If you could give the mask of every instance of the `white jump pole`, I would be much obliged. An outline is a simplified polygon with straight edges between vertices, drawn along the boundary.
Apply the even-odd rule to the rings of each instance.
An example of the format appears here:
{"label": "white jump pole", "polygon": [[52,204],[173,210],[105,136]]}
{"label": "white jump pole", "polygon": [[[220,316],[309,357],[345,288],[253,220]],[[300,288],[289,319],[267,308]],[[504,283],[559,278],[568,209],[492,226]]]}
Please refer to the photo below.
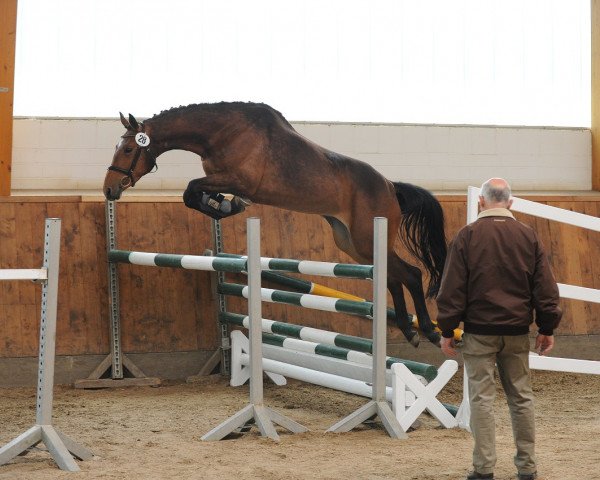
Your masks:
{"label": "white jump pole", "polygon": [[374,218],[374,240],[373,251],[374,263],[373,282],[374,286],[373,299],[374,310],[373,321],[373,365],[372,400],[348,416],[329,428],[327,432],[347,432],[374,416],[378,415],[390,437],[398,439],[407,439],[409,435],[405,433],[386,400],[386,339],[387,315],[387,218],[378,217]]}
{"label": "white jump pole", "polygon": [[[291,350],[286,348],[262,344],[263,354],[262,362],[264,372],[278,385],[285,385],[287,377],[370,398],[372,397],[372,366],[304,352]],[[230,386],[242,386],[250,378],[246,367],[250,364],[248,352],[249,342],[244,333],[235,329],[231,334],[232,353]],[[392,402],[392,371],[386,373],[386,398],[388,402]],[[415,400],[415,396],[409,392],[407,396],[406,405],[410,406]],[[418,381],[427,384],[425,378],[411,373]]]}
{"label": "white jump pole", "polygon": [[224,422],[207,433],[201,439],[206,441],[219,440],[241,427],[253,419],[262,435],[278,442],[279,438],[274,426],[273,422],[295,433],[306,432],[307,428],[264,405],[263,388],[262,343],[261,265],[260,260],[260,222],[258,218],[248,218],[247,223],[247,247],[248,259],[247,263],[249,295],[248,295],[250,351],[250,403],[245,407]]}
{"label": "white jump pole", "polygon": [[0,449],[0,466],[41,442],[45,444],[54,460],[61,469],[74,472],[80,470],[71,454],[82,460],[89,460],[93,455],[89,450],[75,442],[52,426],[52,413],[55,355],[59,262],[61,219],[51,218],[45,221],[44,262],[40,270],[0,270],[0,280],[33,280],[43,282],[41,308],[38,378],[36,416],[36,424],[28,430]]}

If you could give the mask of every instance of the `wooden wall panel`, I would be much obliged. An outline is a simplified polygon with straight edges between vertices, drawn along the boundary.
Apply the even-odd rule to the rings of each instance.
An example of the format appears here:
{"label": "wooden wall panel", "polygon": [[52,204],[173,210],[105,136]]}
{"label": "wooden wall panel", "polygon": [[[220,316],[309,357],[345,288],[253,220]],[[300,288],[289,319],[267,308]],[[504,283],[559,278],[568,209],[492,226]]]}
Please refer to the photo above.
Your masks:
{"label": "wooden wall panel", "polygon": [[595,190],[600,190],[600,0],[590,0],[591,54],[591,116],[592,158],[592,170],[591,174],[592,178],[592,188]]}
{"label": "wooden wall panel", "polygon": [[[167,268],[152,268],[130,265],[119,265],[122,326],[123,332],[123,347],[126,352],[164,351],[186,351],[215,348],[217,338],[214,311],[211,295],[211,282],[210,273]],[[199,214],[190,216],[183,203],[124,203],[117,203],[117,244],[120,249],[186,254],[202,254],[205,248],[211,248],[210,221]]]}
{"label": "wooden wall panel", "polygon": [[104,215],[104,206],[99,203],[79,203],[79,233],[82,247],[80,260],[81,264],[83,291],[84,296],[82,314],[83,318],[80,323],[84,326],[86,334],[85,352],[102,352],[109,343],[110,339],[107,324],[107,320],[109,309],[106,301],[108,293],[107,288],[106,249]]}
{"label": "wooden wall panel", "polygon": [[[43,218],[54,216],[63,218],[57,350],[58,355],[105,354],[109,348],[109,331],[104,203],[98,199],[82,201],[81,197],[9,197],[0,200],[0,268],[40,268],[43,251]],[[209,350],[219,346],[212,273],[177,269],[119,265],[123,350],[130,353]],[[177,198],[117,201],[117,246],[122,249],[169,253],[198,254],[213,248],[210,219],[186,207]],[[261,240],[263,256],[344,262],[352,261],[335,247],[328,224],[319,216],[301,214],[255,205],[243,214],[222,221],[223,238],[226,251],[242,254],[246,252],[246,220],[250,215],[261,218]],[[600,234],[516,213],[518,218],[536,229],[548,252],[558,281],[600,289]],[[36,356],[38,345],[40,286],[27,282],[0,282],[0,357]],[[350,315],[335,314],[273,304],[263,304],[264,317],[364,336],[371,336],[371,321]],[[564,300],[565,317],[558,334],[600,334],[600,305]],[[466,222],[466,202],[464,196],[441,196],[446,219],[446,234],[449,241]],[[600,197],[563,197],[532,197],[537,201],[593,215],[600,213]],[[321,277],[307,278],[371,300],[372,283]],[[242,313],[247,311],[246,300],[230,297],[228,301],[230,311]],[[398,329],[390,325],[389,332],[391,343],[401,338]],[[245,276],[227,274],[228,281],[245,283]],[[429,301],[431,317],[437,316],[435,302]],[[407,294],[407,303],[412,311],[412,302]]]}
{"label": "wooden wall panel", "polygon": [[12,145],[13,121],[14,81],[15,63],[16,31],[17,7],[17,0],[0,0],[0,196],[9,196],[11,191]]}
{"label": "wooden wall panel", "polygon": [[[17,309],[21,297],[18,284],[14,282],[0,282],[0,331],[7,332],[2,337],[0,345],[0,352],[5,352],[5,356],[16,356],[22,349],[20,343],[20,313]],[[15,226],[16,226],[15,205],[8,205],[2,211],[0,215],[0,251],[3,255],[0,259],[0,268],[17,268],[18,257],[17,255]]]}
{"label": "wooden wall panel", "polygon": [[[592,288],[600,289],[600,280],[598,274],[594,275],[594,264],[598,263],[598,248],[600,240],[600,233],[591,231],[560,223],[516,213],[516,218],[536,229],[549,256],[557,282]],[[600,305],[572,300],[564,299],[560,301],[564,314],[564,318],[557,333],[569,335],[575,335],[596,334],[600,333],[600,323],[597,319],[600,312]],[[598,202],[591,202],[585,199],[569,198],[562,200],[554,200],[540,202],[553,206],[596,216]]]}

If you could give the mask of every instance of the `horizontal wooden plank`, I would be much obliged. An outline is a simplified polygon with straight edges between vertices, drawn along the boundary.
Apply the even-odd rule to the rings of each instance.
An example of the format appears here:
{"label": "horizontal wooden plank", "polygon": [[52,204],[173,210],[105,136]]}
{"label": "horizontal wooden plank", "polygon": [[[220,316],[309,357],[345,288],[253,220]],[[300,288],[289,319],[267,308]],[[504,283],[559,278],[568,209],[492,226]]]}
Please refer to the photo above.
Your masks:
{"label": "horizontal wooden plank", "polygon": [[[0,265],[13,269],[35,268],[41,265],[43,252],[43,218],[51,215],[63,217],[57,347],[59,355],[108,354],[110,340],[104,200],[70,196],[53,197],[11,197],[0,199]],[[219,343],[211,273],[167,268],[143,267],[119,264],[122,330],[122,344],[126,353],[177,352],[218,349]],[[211,220],[198,212],[186,208],[179,197],[130,197],[117,202],[117,247],[122,249],[200,255],[207,249],[212,249]],[[297,213],[255,204],[244,213],[221,221],[226,252],[246,254],[245,220],[252,215],[261,218],[262,256],[346,263],[354,262],[335,246],[329,226],[320,216]],[[558,282],[591,289],[600,289],[600,233],[518,213],[516,218],[536,228],[549,255]],[[30,282],[0,282],[0,357],[34,356],[37,348],[41,288]],[[314,311],[291,306],[264,304],[263,317],[361,336],[371,336],[371,321],[354,316]],[[566,299],[561,302],[565,315],[557,334],[600,335],[600,305]],[[575,196],[570,194],[537,197],[549,205],[595,216],[600,212],[600,195]],[[446,236],[450,240],[466,222],[466,195],[439,195],[446,219]],[[367,299],[373,298],[371,282],[324,277],[306,276],[308,280]],[[229,310],[240,314],[248,310],[246,299],[228,298]],[[227,281],[245,283],[244,276],[227,273]],[[394,342],[401,338],[398,329],[391,327],[389,336]],[[434,300],[427,303],[434,319],[437,313]],[[406,295],[408,310],[413,311],[412,299]],[[269,288],[279,288],[272,284],[264,284]]]}
{"label": "horizontal wooden plank", "polygon": [[78,195],[74,195],[62,196],[58,195],[54,196],[41,196],[31,195],[23,196],[17,195],[13,195],[8,197],[0,197],[0,204],[5,203],[39,203],[43,204],[54,203],[80,203],[82,197]]}
{"label": "horizontal wooden plank", "polygon": [[[135,195],[127,196],[118,201],[118,203],[179,203],[183,204],[182,193],[178,195],[160,195],[156,194],[146,195]],[[80,198],[82,202],[105,202],[105,197],[102,195],[84,195]]]}

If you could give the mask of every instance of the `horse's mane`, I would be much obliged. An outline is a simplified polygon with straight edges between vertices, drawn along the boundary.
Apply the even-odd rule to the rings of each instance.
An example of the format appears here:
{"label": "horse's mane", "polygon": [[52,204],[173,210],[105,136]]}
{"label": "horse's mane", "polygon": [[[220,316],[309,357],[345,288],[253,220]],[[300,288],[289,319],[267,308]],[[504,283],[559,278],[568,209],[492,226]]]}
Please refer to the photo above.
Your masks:
{"label": "horse's mane", "polygon": [[159,114],[155,114],[152,119],[164,120],[181,115],[197,113],[219,113],[225,110],[237,111],[243,114],[252,121],[259,124],[263,124],[272,120],[274,115],[286,124],[291,126],[282,114],[268,105],[263,103],[243,102],[229,102],[207,103],[192,104],[185,106],[174,107],[170,109],[161,111]]}

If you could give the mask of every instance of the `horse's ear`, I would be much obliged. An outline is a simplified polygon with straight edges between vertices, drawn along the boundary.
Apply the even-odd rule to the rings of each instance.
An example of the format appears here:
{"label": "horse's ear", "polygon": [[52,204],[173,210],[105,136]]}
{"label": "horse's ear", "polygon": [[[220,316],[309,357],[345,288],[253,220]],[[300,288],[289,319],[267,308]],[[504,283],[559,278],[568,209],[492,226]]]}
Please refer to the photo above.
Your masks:
{"label": "horse's ear", "polygon": [[139,126],[138,122],[132,114],[129,114],[129,124],[131,125],[131,129],[136,130],[140,129],[139,128]]}
{"label": "horse's ear", "polygon": [[119,112],[120,116],[120,118],[121,122],[126,129],[131,129],[130,123],[127,120],[121,112]]}

